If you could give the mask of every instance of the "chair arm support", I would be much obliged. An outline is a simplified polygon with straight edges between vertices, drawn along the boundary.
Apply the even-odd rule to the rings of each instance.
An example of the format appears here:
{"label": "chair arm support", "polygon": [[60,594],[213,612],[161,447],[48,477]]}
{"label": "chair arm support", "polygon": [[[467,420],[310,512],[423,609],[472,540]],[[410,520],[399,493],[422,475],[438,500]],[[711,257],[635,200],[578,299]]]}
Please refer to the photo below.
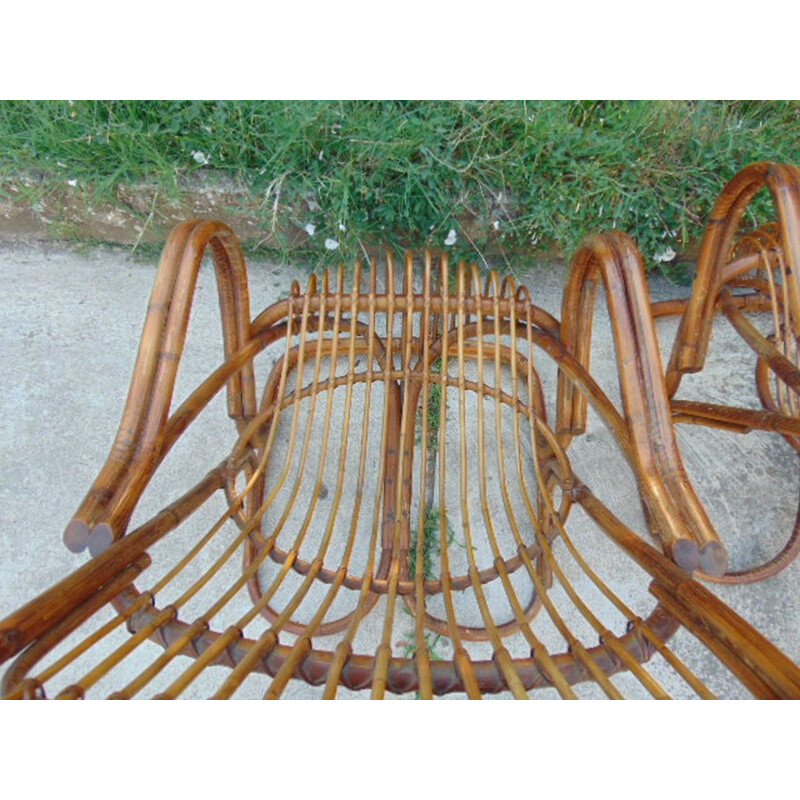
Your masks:
{"label": "chair arm support", "polygon": [[[206,249],[210,250],[214,263],[219,294],[225,355],[226,360],[250,341],[251,331],[248,281],[243,253],[232,230],[222,222],[191,220],[178,226],[172,231],[163,252],[146,316],[141,342],[121,423],[107,460],[64,533],[65,545],[75,553],[89,547],[94,554],[101,552],[123,534],[137,502],[159,462],[177,373],[185,342],[198,272]],[[240,430],[257,410],[252,362],[248,362],[228,379],[228,412]]]}

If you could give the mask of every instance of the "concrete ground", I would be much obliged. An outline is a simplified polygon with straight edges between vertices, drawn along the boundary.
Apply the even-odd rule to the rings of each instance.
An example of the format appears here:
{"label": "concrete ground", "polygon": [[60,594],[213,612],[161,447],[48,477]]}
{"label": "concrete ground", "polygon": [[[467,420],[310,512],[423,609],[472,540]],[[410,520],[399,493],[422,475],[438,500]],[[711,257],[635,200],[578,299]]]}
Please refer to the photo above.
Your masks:
{"label": "concrete ground", "polygon": [[[124,250],[102,247],[86,250],[49,244],[0,241],[0,550],[0,619],[81,565],[88,556],[71,554],[61,542],[62,532],[105,459],[120,418],[138,346],[142,322],[155,275],[155,263],[142,263]],[[734,569],[770,558],[785,542],[795,518],[798,495],[798,459],[780,437],[757,433],[744,436],[685,426],[678,430],[686,464],[711,518],[729,548]],[[800,662],[800,562],[766,582],[745,586],[711,586],[713,590],[796,662]],[[756,406],[751,359],[725,322],[717,324],[706,371],[683,382],[680,397]],[[134,521],[143,520],[176,495],[174,487],[187,488],[213,465],[233,441],[221,402],[215,405],[222,428],[213,421],[189,449],[177,445],[146,495]],[[611,440],[595,419],[588,434],[575,442],[576,473],[633,528],[643,530],[638,500],[630,478],[610,467]],[[205,265],[199,280],[186,351],[176,395],[179,399],[220,361],[222,353],[215,284],[211,270]],[[284,295],[294,277],[303,280],[304,271],[283,265],[250,263],[252,308],[257,311]],[[547,264],[519,278],[530,286],[535,303],[558,315],[566,268]],[[607,316],[598,311],[592,370],[613,400],[619,396]],[[650,283],[654,300],[687,292],[657,278]],[[678,323],[663,319],[658,327],[663,352],[667,353]],[[310,697],[304,684],[292,682],[286,696]],[[200,683],[187,696],[205,696],[207,687]]]}

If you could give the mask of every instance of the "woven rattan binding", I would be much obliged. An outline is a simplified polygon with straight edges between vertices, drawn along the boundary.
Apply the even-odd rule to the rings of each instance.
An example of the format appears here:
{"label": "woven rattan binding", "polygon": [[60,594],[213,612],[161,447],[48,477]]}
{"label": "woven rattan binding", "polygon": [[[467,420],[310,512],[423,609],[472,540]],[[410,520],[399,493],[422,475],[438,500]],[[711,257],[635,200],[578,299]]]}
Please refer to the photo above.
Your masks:
{"label": "woven rattan binding", "polygon": [[[192,220],[173,230],[161,260],[123,420],[108,460],[64,534],[71,551],[89,550],[93,558],[50,590],[0,623],[0,658],[14,657],[1,686],[4,697],[181,697],[197,687],[217,698],[255,694],[276,699],[299,679],[326,698],[367,689],[375,699],[391,693],[538,696],[591,696],[714,697],[716,686],[759,697],[800,697],[800,669],[690,574],[728,581],[727,554],[684,470],[672,420],[740,425],[741,413],[670,400],[682,371],[701,367],[684,354],[701,353],[706,317],[720,307],[756,349],[764,411],[746,417],[798,442],[796,386],[783,361],[797,365],[795,276],[798,225],[797,170],[755,165],[743,174],[768,183],[781,201],[778,224],[732,243],[744,202],[737,194],[729,233],[718,234],[728,199],[746,179],[738,178],[726,189],[701,253],[700,280],[714,285],[687,303],[655,306],[655,315],[686,312],[665,380],[640,254],[630,237],[616,231],[587,239],[573,259],[561,322],[533,304],[527,287],[426,252],[421,259],[324,274],[251,319],[244,258],[231,230],[223,223]],[[223,386],[237,435],[204,479],[134,531],[127,530],[140,496],[173,446]],[[584,430],[589,406],[603,422],[636,484],[652,539],[628,528],[573,470],[569,446]],[[170,412],[199,266],[207,250],[215,265],[223,324],[225,361],[175,410]],[[592,314],[598,283],[604,283],[617,351],[622,409],[615,406],[589,373]],[[765,345],[751,335],[738,316],[747,304],[770,309],[782,334]],[[270,365],[260,395],[256,391],[256,361]]]}

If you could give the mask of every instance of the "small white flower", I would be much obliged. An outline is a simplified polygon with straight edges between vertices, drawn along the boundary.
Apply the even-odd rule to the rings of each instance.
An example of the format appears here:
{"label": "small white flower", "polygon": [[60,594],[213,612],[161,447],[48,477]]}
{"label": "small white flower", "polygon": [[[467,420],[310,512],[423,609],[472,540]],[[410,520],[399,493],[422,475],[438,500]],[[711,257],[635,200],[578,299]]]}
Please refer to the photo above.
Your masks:
{"label": "small white flower", "polygon": [[339,248],[339,243],[336,239],[327,238],[324,243],[327,250],[335,250]]}
{"label": "small white flower", "polygon": [[192,151],[191,155],[196,162],[202,165],[206,165],[210,163],[210,158],[206,154],[201,151]]}
{"label": "small white flower", "polygon": [[457,237],[455,229],[450,229],[444,243],[447,246],[451,246],[455,244]]}
{"label": "small white flower", "polygon": [[318,156],[318,160],[322,161],[324,158],[324,151],[320,151]]}
{"label": "small white flower", "polygon": [[68,166],[64,163],[59,161],[57,161],[57,166],[64,168],[65,168]]}
{"label": "small white flower", "polygon": [[669,246],[666,250],[653,256],[653,259],[658,262],[667,262],[671,261],[676,257],[677,253]]}
{"label": "small white flower", "polygon": [[77,179],[71,179],[67,181],[67,184],[72,187],[76,187],[78,182]]}
{"label": "small white flower", "polygon": [[492,223],[494,230],[499,230],[500,226],[500,221],[495,219]]}
{"label": "small white flower", "polygon": [[346,231],[346,226],[340,221],[338,224],[338,226],[339,230],[343,232]]}
{"label": "small white flower", "polygon": [[315,235],[316,227],[313,223],[309,223],[307,224],[306,224],[304,229],[308,234],[309,236],[313,236]]}

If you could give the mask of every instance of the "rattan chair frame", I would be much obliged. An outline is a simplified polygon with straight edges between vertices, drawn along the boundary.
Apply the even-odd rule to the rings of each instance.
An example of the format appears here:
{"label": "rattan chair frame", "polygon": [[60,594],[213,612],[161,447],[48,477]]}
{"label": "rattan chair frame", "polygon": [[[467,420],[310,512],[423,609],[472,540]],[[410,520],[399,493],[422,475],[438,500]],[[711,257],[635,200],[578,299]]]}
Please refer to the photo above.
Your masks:
{"label": "rattan chair frame", "polygon": [[[631,683],[645,696],[667,698],[676,681],[691,696],[714,697],[712,685],[697,666],[709,658],[756,698],[800,697],[800,668],[694,578],[692,572],[727,581],[727,554],[686,473],[674,430],[675,421],[771,426],[787,437],[798,436],[784,353],[768,352],[736,315],[744,302],[726,290],[759,257],[758,308],[786,311],[787,278],[797,255],[796,172],[755,166],[721,200],[702,250],[699,283],[690,302],[651,307],[642,261],[633,239],[616,231],[588,238],[573,259],[559,323],[511,279],[425,252],[419,268],[410,252],[399,269],[390,255],[384,269],[356,264],[348,287],[345,269],[291,287],[290,295],[251,319],[245,260],[232,229],[220,222],[190,220],[172,231],[162,256],[123,417],[108,459],[64,533],[66,547],[93,557],[71,575],[0,622],[0,662],[13,658],[0,687],[7,698],[86,698],[102,685],[117,699],[139,697],[166,675],[172,676],[154,696],[176,699],[213,666],[228,667],[211,696],[230,698],[255,674],[270,677],[264,697],[278,699],[294,679],[319,687],[323,698],[367,689],[373,698],[415,692],[423,698],[460,692],[471,698],[502,691],[524,700],[537,688],[572,699],[589,683],[609,698],[621,698]],[[683,372],[701,365],[708,315],[721,308],[744,331],[743,336],[789,387],[765,396],[766,412],[706,412],[671,397]],[[222,388],[238,435],[232,449],[204,479],[148,521],[127,532],[139,499],[173,447]],[[652,541],[628,528],[575,474],[568,453],[572,440],[586,429],[588,407],[603,421],[635,477]],[[171,406],[200,265],[207,251],[214,262],[222,319],[224,362],[172,413]],[[718,266],[752,187],[763,177],[779,198],[780,247],[742,251],[734,265]],[[609,301],[623,406],[618,410],[589,372],[592,314],[600,281]],[[625,569],[645,582],[634,603],[595,567],[574,507],[616,548]],[[212,496],[225,496],[225,511],[149,583],[154,547],[194,520]],[[671,367],[664,371],[653,319],[686,309]],[[539,366],[546,359],[557,372],[555,429],[551,429]],[[276,356],[258,400],[254,360],[267,350]],[[413,620],[412,642],[403,649],[394,640],[402,608]],[[359,652],[358,638],[369,617],[377,644],[371,652]],[[320,502],[328,464],[335,479],[326,516]],[[453,654],[439,659],[429,637],[447,637]],[[458,518],[463,542],[454,546],[448,520]],[[236,578],[223,578],[237,553],[243,564]],[[425,566],[431,547],[438,553],[438,575]],[[150,640],[160,646],[125,670]],[[116,646],[104,648],[124,625],[130,635]],[[436,505],[436,530],[426,534],[426,519]],[[187,621],[186,609],[201,601],[204,610]],[[687,635],[695,650],[669,644]],[[164,604],[161,593],[176,584],[175,597]],[[73,666],[88,658],[87,667],[69,680]],[[336,606],[345,595],[355,601],[347,611]],[[771,278],[776,263],[784,280]]]}

